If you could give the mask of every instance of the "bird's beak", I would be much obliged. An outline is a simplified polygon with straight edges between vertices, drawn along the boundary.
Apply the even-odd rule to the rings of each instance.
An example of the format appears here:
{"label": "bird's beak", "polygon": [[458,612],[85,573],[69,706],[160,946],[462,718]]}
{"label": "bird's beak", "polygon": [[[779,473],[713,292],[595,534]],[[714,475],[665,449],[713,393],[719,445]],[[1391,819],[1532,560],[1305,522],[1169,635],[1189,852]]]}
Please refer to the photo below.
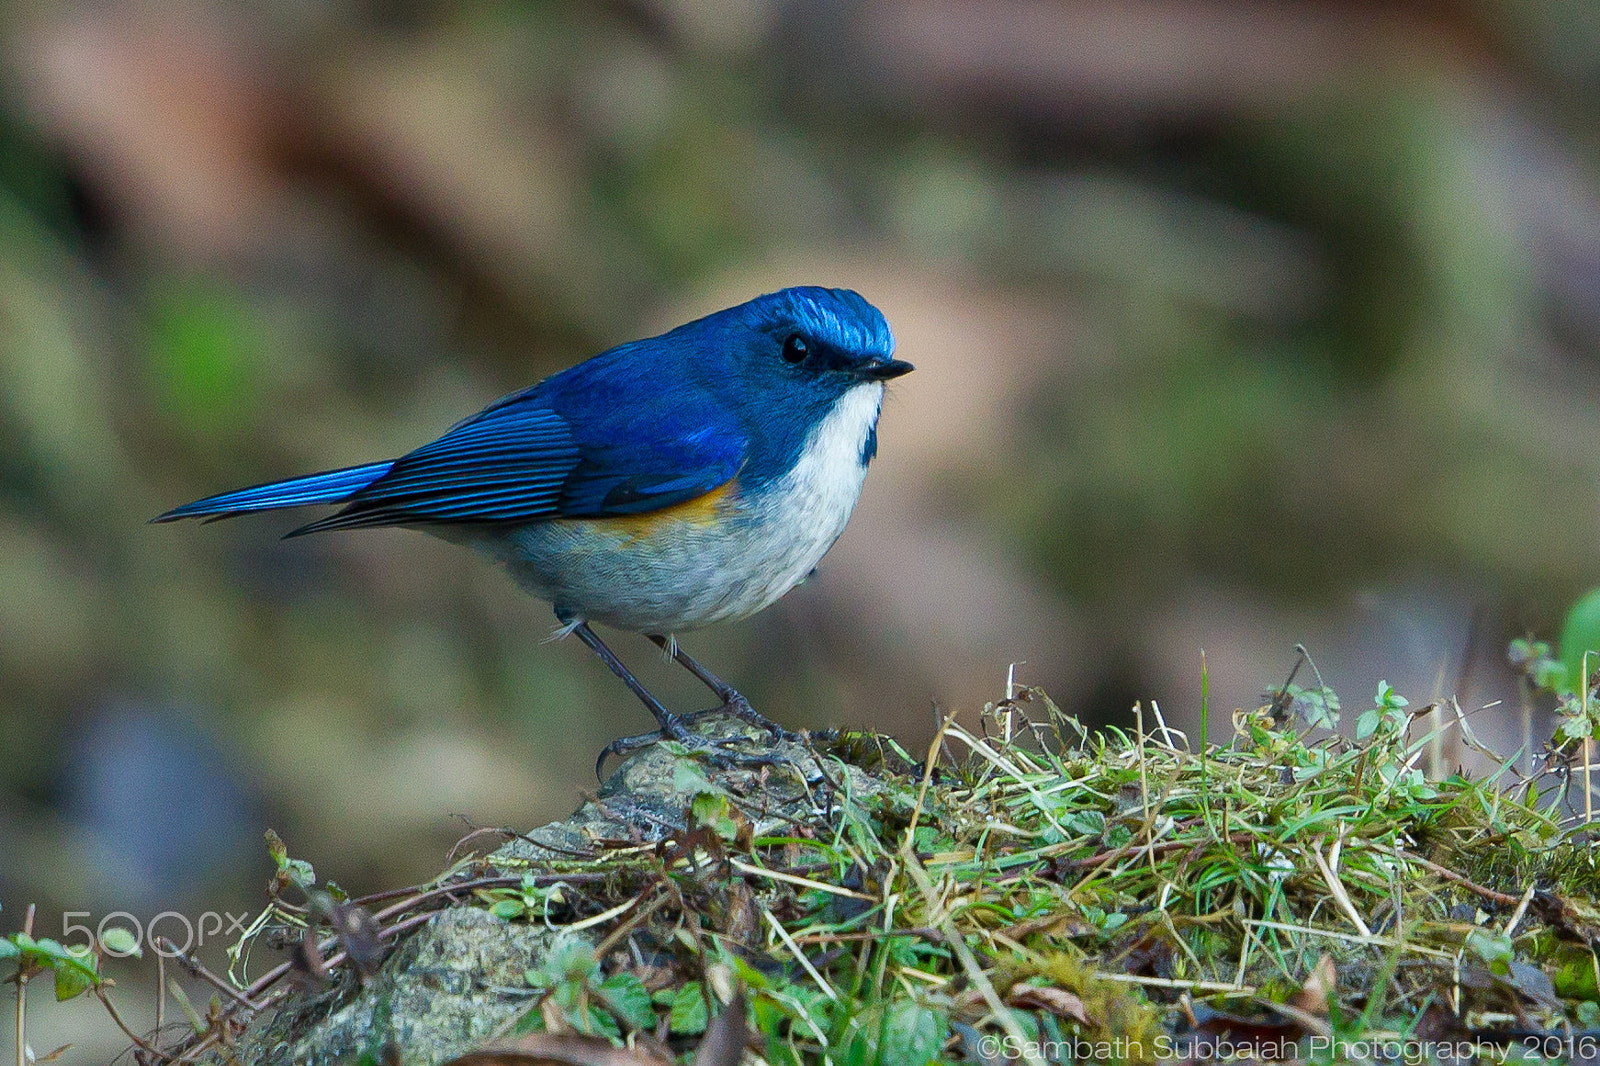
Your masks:
{"label": "bird's beak", "polygon": [[869,363],[861,367],[859,372],[861,377],[868,380],[885,381],[901,376],[912,371],[915,367],[907,361],[889,359]]}

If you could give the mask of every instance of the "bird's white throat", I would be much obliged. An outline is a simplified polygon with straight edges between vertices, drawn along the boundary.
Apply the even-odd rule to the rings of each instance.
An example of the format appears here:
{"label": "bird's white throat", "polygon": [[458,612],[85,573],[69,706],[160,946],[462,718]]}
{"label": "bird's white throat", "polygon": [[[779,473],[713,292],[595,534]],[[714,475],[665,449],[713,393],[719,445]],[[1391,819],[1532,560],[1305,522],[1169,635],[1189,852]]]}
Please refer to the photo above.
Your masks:
{"label": "bird's white throat", "polygon": [[862,453],[878,419],[885,390],[881,382],[863,382],[840,397],[823,420],[814,427],[795,466],[781,479],[793,513],[789,516],[803,528],[808,527],[829,545],[842,530],[860,493],[866,471]]}

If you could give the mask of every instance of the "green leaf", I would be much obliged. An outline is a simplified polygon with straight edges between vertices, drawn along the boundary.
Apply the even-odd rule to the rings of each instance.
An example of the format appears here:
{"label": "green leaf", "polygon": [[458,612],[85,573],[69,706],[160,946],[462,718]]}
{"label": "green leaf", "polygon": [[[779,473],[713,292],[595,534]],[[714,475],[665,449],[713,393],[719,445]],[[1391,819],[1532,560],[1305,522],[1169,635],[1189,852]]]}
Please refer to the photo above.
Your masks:
{"label": "green leaf", "polygon": [[1365,711],[1359,716],[1356,725],[1355,736],[1358,741],[1367,739],[1375,733],[1381,720],[1381,713],[1376,707]]}
{"label": "green leaf", "polygon": [[[1573,692],[1581,686],[1584,653],[1600,651],[1600,587],[1587,593],[1574,604],[1567,614],[1559,643],[1561,661],[1566,668],[1565,687],[1560,691]],[[1600,654],[1589,654],[1588,663],[1591,674],[1600,667]]]}
{"label": "green leaf", "polygon": [[693,825],[711,825],[725,818],[729,811],[729,802],[726,796],[703,790],[695,795],[691,804],[691,817]]}
{"label": "green leaf", "polygon": [[562,933],[551,945],[537,967],[527,973],[528,983],[534,987],[555,989],[568,981],[592,986],[599,981],[599,966],[592,944],[577,935]]}
{"label": "green leaf", "polygon": [[196,1033],[204,1033],[207,1029],[207,1025],[196,1011],[181,985],[173,978],[169,976],[167,980],[167,990],[173,997],[185,1015],[191,1026]]}
{"label": "green leaf", "polygon": [[885,1013],[880,1036],[878,1062],[900,1066],[921,1066],[936,1060],[947,1030],[946,1020],[943,1015],[909,1000],[901,1000],[891,1004]]}
{"label": "green leaf", "polygon": [[53,964],[60,962],[81,962],[88,954],[88,948],[69,949],[52,938],[40,938],[32,943],[30,953]]}
{"label": "green leaf", "polygon": [[108,953],[121,957],[141,957],[142,953],[138,940],[129,929],[119,926],[114,926],[104,930],[100,939],[102,945]]}
{"label": "green leaf", "polygon": [[280,873],[287,877],[292,884],[309,893],[315,886],[316,882],[315,870],[308,861],[289,858],[287,845],[276,832],[269,828],[265,833],[269,854],[274,861]]}
{"label": "green leaf", "polygon": [[287,859],[282,868],[292,883],[301,889],[308,892],[316,886],[316,875],[312,864],[306,860],[294,859]]}
{"label": "green leaf", "polygon": [[1086,809],[1073,812],[1062,820],[1063,827],[1081,835],[1098,837],[1105,831],[1106,819],[1102,812],[1092,809]]}
{"label": "green leaf", "polygon": [[[750,990],[763,990],[771,984],[767,975],[751,966],[744,960],[736,956],[730,956],[728,961],[732,964],[736,976]],[[667,1002],[658,998],[656,1002]]]}
{"label": "green leaf", "polygon": [[1469,933],[1466,940],[1466,948],[1489,968],[1490,972],[1502,976],[1509,976],[1514,955],[1514,947],[1510,937],[1504,934],[1477,929]]}
{"label": "green leaf", "polygon": [[0,960],[5,960],[15,958],[21,955],[21,949],[13,942],[12,938],[0,938]]}
{"label": "green leaf", "polygon": [[282,869],[287,859],[287,848],[286,844],[275,830],[268,828],[264,835],[270,856],[278,868]]}
{"label": "green leaf", "polygon": [[[694,762],[686,757],[675,762],[673,769],[673,790],[677,792],[694,792],[697,799],[700,794],[719,794],[725,791],[710,781]],[[671,751],[671,742],[664,742],[657,746]]]}
{"label": "green leaf", "polygon": [[60,960],[54,966],[54,987],[55,997],[58,1002],[72,999],[97,985],[99,979],[91,972],[85,972],[81,966],[74,965],[68,960]]}
{"label": "green leaf", "polygon": [[708,1013],[700,982],[690,981],[677,991],[672,1000],[669,1027],[671,1033],[682,1035],[696,1035],[705,1031],[708,1023]]}
{"label": "green leaf", "polygon": [[502,899],[493,904],[489,909],[491,914],[503,920],[510,921],[522,916],[526,910],[524,903],[517,899]]}
{"label": "green leaf", "polygon": [[642,1030],[653,1030],[656,1024],[656,1017],[649,991],[638,977],[628,973],[617,973],[603,981],[594,991],[616,1017],[631,1029]]}
{"label": "green leaf", "polygon": [[1409,700],[1397,694],[1385,679],[1379,682],[1374,704],[1381,709],[1400,709],[1409,705]]}
{"label": "green leaf", "polygon": [[599,1007],[591,1004],[582,1016],[575,1016],[569,1013],[567,1017],[576,1027],[590,1035],[604,1036],[616,1042],[620,1042],[622,1034],[617,1022],[614,1018]]}

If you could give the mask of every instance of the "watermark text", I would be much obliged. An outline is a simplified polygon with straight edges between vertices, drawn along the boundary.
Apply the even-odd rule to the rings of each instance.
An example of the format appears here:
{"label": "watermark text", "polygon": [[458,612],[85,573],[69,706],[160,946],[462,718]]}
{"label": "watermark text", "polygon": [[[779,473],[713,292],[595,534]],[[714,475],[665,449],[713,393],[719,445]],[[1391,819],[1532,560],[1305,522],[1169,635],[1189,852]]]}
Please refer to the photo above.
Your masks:
{"label": "watermark text", "polygon": [[[93,911],[63,911],[60,942],[67,947],[93,948],[98,945],[105,954],[123,958],[141,950],[171,958],[219,940],[229,944],[237,941],[247,930],[252,914],[206,911],[193,916],[174,910],[162,911],[143,922],[131,912],[119,910],[106,914],[95,921]],[[131,936],[131,946],[118,949],[106,943],[106,932],[113,929],[124,930]],[[129,944],[128,940],[113,937],[113,943]]]}

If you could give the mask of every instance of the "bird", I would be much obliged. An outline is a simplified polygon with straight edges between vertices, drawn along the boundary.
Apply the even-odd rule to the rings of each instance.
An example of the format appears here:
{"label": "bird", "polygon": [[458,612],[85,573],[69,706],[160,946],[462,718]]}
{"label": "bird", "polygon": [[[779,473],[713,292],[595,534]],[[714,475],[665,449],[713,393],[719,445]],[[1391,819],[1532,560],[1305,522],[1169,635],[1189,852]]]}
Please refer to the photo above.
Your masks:
{"label": "bird", "polygon": [[[767,729],[774,740],[795,735],[756,713],[742,695],[679,648],[677,633],[753,616],[809,576],[846,527],[877,449],[877,429],[887,383],[915,369],[894,356],[895,340],[883,313],[853,290],[801,285],[762,295],[655,336],[618,345],[496,401],[400,458],[324,471],[208,496],[159,514],[152,522],[219,518],[314,505],[342,505],[336,512],[290,530],[286,539],[325,531],[394,526],[416,529],[476,550],[502,566],[523,589],[553,606],[558,636],[577,635],[655,718],[656,731],[611,742],[595,763],[665,738],[703,749],[709,747],[688,725],[703,712],[672,714],[592,629],[591,622],[646,636],[709,688],[727,711]],[[724,760],[729,739],[709,754]]]}

